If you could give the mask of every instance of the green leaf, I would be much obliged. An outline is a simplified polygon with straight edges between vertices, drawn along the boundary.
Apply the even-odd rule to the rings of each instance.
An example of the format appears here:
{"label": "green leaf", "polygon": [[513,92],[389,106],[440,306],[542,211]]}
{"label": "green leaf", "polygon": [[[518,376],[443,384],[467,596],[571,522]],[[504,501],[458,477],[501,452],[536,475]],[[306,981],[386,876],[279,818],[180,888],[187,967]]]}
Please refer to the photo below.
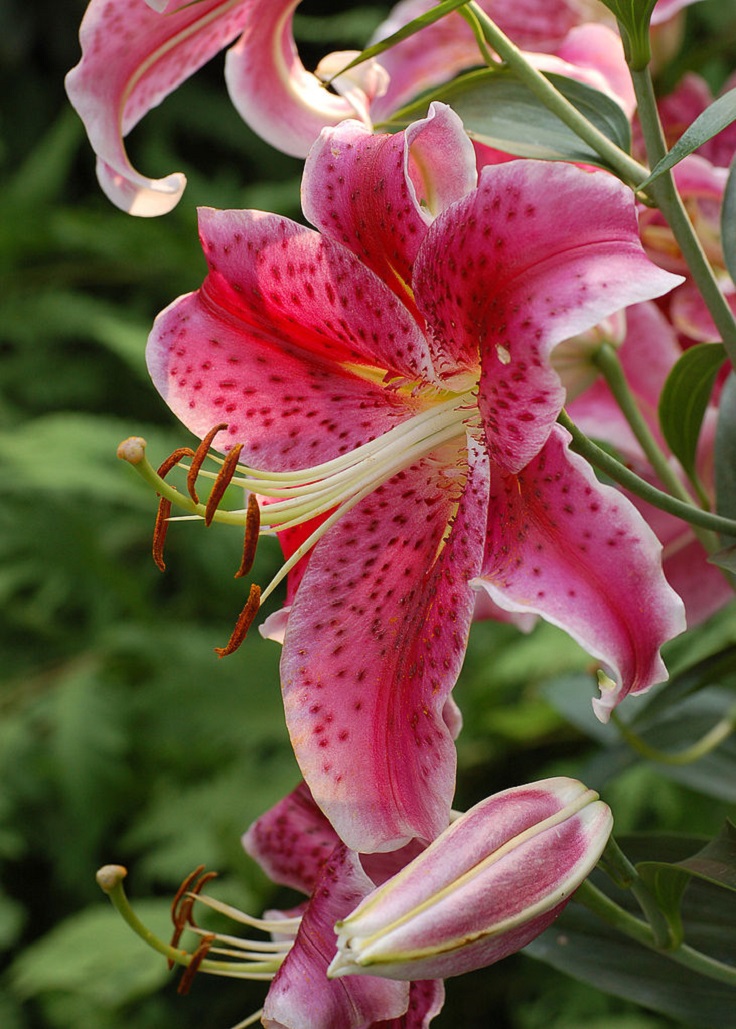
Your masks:
{"label": "green leaf", "polygon": [[[577,979],[605,992],[634,1001],[674,1019],[676,1023],[704,1029],[732,1029],[736,1007],[736,988],[703,976],[673,961],[665,955],[646,949],[602,922],[591,912],[573,902],[551,928],[525,949],[526,953]],[[693,879],[682,899],[682,915],[686,943],[722,962],[736,965],[736,936],[732,930],[736,920],[736,895],[700,880]],[[620,839],[623,849],[636,864],[648,860],[674,864],[687,859],[703,843],[700,837],[647,835]],[[619,904],[637,915],[641,914],[629,893],[618,889],[604,877],[595,875],[595,884]]]}
{"label": "green leaf", "polygon": [[684,893],[690,881],[690,876],[687,871],[665,862],[640,862],[637,866],[637,870],[646,884],[650,887],[656,898],[658,906],[665,916],[673,934],[673,942],[677,945],[681,945],[684,939],[684,929],[681,913],[681,904]]}
{"label": "green leaf", "polygon": [[672,369],[666,381],[660,398],[659,409],[660,423],[667,442],[689,476],[695,479],[695,462],[698,440],[703,418],[709,401],[716,376],[725,359],[725,351],[722,344],[704,343],[688,349],[680,358]]}
{"label": "green leaf", "polygon": [[669,170],[736,120],[736,89],[731,89],[712,103],[709,107],[698,116],[668,153],[656,164],[649,177],[637,189],[645,189],[665,172]]}
{"label": "green leaf", "polygon": [[[608,168],[600,155],[586,144],[508,70],[480,69],[465,74],[425,95],[395,114],[388,127],[394,129],[403,128],[418,117],[422,117],[433,100],[438,100],[449,104],[461,118],[470,137],[479,142],[517,156],[551,160],[577,161]],[[548,75],[549,80],[575,107],[618,147],[628,151],[630,144],[630,130],[625,114],[615,101],[589,86],[558,75]]]}
{"label": "green leaf", "polygon": [[[733,458],[736,451],[736,375],[732,372],[726,381],[721,392],[715,444],[715,464],[716,508],[718,513],[732,518],[736,517],[736,463]],[[733,541],[723,536],[723,542],[727,547]]]}
{"label": "green leaf", "polygon": [[164,455],[178,446],[174,433],[168,434],[157,427],[145,426],[110,417],[76,413],[59,413],[39,417],[16,429],[0,433],[0,458],[9,470],[13,485],[23,490],[59,491],[77,496],[82,495],[151,509],[151,494],[116,456],[117,445],[129,435],[142,430],[151,445],[151,453]]}
{"label": "green leaf", "polygon": [[375,57],[413,35],[425,27],[432,24],[448,14],[467,4],[470,0],[444,0],[428,11],[404,25],[396,32],[363,50],[358,56],[343,67],[329,80],[327,84],[348,70]]}
{"label": "green leaf", "polygon": [[736,156],[731,163],[729,174],[725,185],[721,215],[721,237],[724,260],[727,269],[732,280],[736,281]]}
{"label": "green leaf", "polygon": [[[93,1014],[97,1008],[107,1009],[120,1006],[157,989],[169,978],[165,960],[150,950],[133,932],[106,902],[96,905],[70,917],[25,950],[11,966],[10,975],[14,993],[24,1000],[55,992],[76,995],[88,1008],[89,1025],[97,1024]],[[143,900],[136,903],[136,912],[145,924],[165,938],[170,934],[169,902],[165,900]]]}
{"label": "green leaf", "polygon": [[718,836],[690,858],[680,862],[680,866],[691,874],[713,884],[736,892],[736,825],[727,819]]}

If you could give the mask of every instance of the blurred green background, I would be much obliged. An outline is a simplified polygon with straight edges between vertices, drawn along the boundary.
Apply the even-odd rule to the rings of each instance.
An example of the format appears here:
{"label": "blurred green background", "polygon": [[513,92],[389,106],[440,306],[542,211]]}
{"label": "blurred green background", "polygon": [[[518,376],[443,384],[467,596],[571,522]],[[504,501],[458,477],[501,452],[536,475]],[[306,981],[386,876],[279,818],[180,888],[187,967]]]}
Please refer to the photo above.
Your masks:
{"label": "blurred green background", "polygon": [[[129,891],[143,918],[166,936],[167,901],[183,877],[200,862],[221,872],[212,892],[252,912],[294,900],[272,889],[240,849],[239,836],[252,820],[296,784],[297,774],[282,721],[277,673],[278,647],[253,634],[240,654],[219,662],[212,647],[224,644],[244,599],[243,585],[232,578],[242,544],[237,530],[178,525],[168,534],[166,575],[160,575],[149,558],[155,499],[114,454],[118,442],[130,433],[147,436],[154,461],[188,440],[148,382],[142,353],[151,319],[174,297],[200,285],[204,266],[196,238],[196,205],[268,208],[298,218],[299,163],[274,152],[245,129],[228,102],[219,58],[148,116],[129,141],[134,164],[154,176],[183,168],[190,183],[179,207],[163,220],[135,220],[114,209],[99,192],[82,126],[64,100],[62,76],[78,59],[77,33],[83,2],[0,0],[0,282],[0,991],[2,1029],[167,1029],[175,1027],[226,1029],[262,1004],[264,986],[198,978],[187,998],[176,995],[176,976],[119,921],[94,883],[95,869],[108,861],[127,865]],[[630,756],[601,772],[599,748],[590,737],[588,660],[566,637],[544,625],[525,638],[506,626],[477,625],[457,697],[465,713],[457,806],[466,806],[499,788],[557,772],[598,777],[622,831],[655,827],[713,833],[732,802],[730,795],[696,788]],[[651,1029],[678,1024],[562,976],[520,955],[496,967],[448,984],[448,1006],[435,1025],[519,1029]],[[389,7],[342,3],[303,3],[297,27],[308,67],[329,50],[361,45]],[[709,0],[693,12],[684,56],[667,73],[672,81],[684,65],[703,67],[715,86],[724,80],[736,48],[736,5],[730,0]],[[736,637],[727,614],[689,643],[693,657],[706,654]],[[279,555],[264,544],[254,578],[263,581]]]}

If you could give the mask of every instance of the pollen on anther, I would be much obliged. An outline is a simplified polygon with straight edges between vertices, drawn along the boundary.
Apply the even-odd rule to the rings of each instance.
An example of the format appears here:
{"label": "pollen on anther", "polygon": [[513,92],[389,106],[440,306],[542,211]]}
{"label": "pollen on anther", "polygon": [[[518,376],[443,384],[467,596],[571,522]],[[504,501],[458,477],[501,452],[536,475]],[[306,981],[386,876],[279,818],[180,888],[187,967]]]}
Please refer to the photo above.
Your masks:
{"label": "pollen on anther", "polygon": [[204,519],[206,527],[210,525],[214,518],[215,514],[224,494],[236,471],[238,461],[243,445],[238,443],[228,454],[214,483],[207,501]]}
{"label": "pollen on anther", "polygon": [[235,574],[235,578],[240,578],[248,575],[252,568],[256,552],[260,526],[260,509],[256,495],[251,493],[248,500],[244,537],[243,551],[240,565]]}
{"label": "pollen on anther", "polygon": [[228,656],[236,651],[242,643],[260,608],[260,587],[252,583],[248,599],[238,619],[228,642],[224,648],[215,648],[215,652],[221,657]]}
{"label": "pollen on anther", "polygon": [[219,432],[224,430],[228,427],[227,423],[220,423],[215,426],[205,435],[193,456],[189,471],[187,477],[187,488],[190,496],[194,503],[199,503],[199,498],[196,489],[196,480],[214,439]]}

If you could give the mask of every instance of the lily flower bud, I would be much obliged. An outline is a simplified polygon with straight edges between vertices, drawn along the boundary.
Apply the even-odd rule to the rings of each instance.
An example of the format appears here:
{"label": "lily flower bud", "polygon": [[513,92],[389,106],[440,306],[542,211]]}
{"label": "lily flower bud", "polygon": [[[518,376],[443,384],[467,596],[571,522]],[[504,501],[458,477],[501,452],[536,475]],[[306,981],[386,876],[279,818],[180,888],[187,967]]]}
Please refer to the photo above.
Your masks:
{"label": "lily flower bud", "polygon": [[443,978],[486,966],[521,949],[551,924],[598,861],[612,829],[612,812],[596,793],[574,779],[559,777],[505,790],[479,803],[451,824],[428,848],[363,901],[348,917],[336,924],[338,952],[327,973],[331,977],[362,974],[409,980]]}

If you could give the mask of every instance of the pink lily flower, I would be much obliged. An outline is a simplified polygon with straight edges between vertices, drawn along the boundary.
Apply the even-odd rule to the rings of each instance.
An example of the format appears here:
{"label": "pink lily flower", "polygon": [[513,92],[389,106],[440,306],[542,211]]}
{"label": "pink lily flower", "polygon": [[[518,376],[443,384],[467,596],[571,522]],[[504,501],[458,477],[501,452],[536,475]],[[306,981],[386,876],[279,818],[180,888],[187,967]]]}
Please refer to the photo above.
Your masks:
{"label": "pink lily flower", "polygon": [[[441,1009],[444,1001],[444,989],[441,980],[418,980],[411,982],[391,982],[370,976],[355,990],[358,979],[328,979],[327,970],[336,953],[335,922],[346,916],[386,878],[404,866],[418,850],[413,846],[392,854],[382,855],[380,863],[370,855],[363,860],[345,847],[313,799],[304,783],[257,820],[242,838],[246,852],[257,861],[272,881],[293,888],[311,898],[295,912],[282,913],[287,917],[297,915],[298,925],[293,941],[269,989],[262,1017],[263,1026],[287,1029],[330,1029],[338,1025],[347,1029],[366,1029],[390,1019],[394,1029],[424,1029]],[[278,919],[279,912],[266,912],[267,919]]]}
{"label": "pink lily flower", "polygon": [[608,174],[524,160],[483,170],[476,188],[473,150],[456,115],[444,105],[433,105],[428,117],[399,134],[375,136],[355,121],[324,132],[306,162],[303,207],[318,232],[278,216],[248,211],[202,211],[199,228],[210,271],[201,289],[175,302],[157,318],[147,349],[152,379],[170,407],[200,438],[217,422],[228,420],[223,451],[242,443],[240,485],[260,496],[262,531],[281,533],[289,557],[276,581],[293,569],[300,575],[285,630],[281,671],[287,723],[298,762],[316,800],[349,848],[359,852],[396,849],[414,838],[433,840],[445,826],[454,789],[456,721],[447,709],[464,654],[477,589],[507,611],[537,614],[564,628],[604,665],[615,684],[595,705],[602,719],[628,692],[639,693],[666,676],[658,647],[683,629],[682,604],[662,576],[659,543],[633,507],[614,489],[599,484],[586,464],[568,450],[568,434],[555,424],[565,393],[548,357],[555,346],[627,305],[668,291],[677,279],[651,264],[640,246],[631,194]]}
{"label": "pink lily flower", "polygon": [[[688,626],[692,629],[733,599],[733,590],[720,570],[708,562],[708,554],[686,523],[632,496],[632,501],[640,510],[663,544],[663,570],[669,582],[684,601]],[[682,353],[674,328],[653,302],[630,307],[626,313],[627,332],[618,354],[630,388],[660,447],[668,454],[667,444],[661,434],[657,413],[658,402],[667,376]],[[567,406],[569,414],[583,431],[614,446],[634,471],[646,480],[659,485],[653,471],[605,382],[600,377],[589,389]],[[712,462],[716,408],[711,406],[704,422],[696,466],[702,484],[710,494],[714,494]]]}
{"label": "pink lily flower", "polygon": [[[303,783],[252,824],[243,837],[244,848],[273,881],[303,893],[308,899],[290,911],[268,911],[256,919],[210,896],[188,879],[189,897],[239,923],[271,934],[271,944],[204,929],[174,905],[176,943],[188,927],[202,938],[194,968],[235,978],[271,980],[263,1010],[242,1024],[251,1024],[259,1016],[266,1029],[346,1029],[426,1029],[444,1004],[443,978],[488,965],[522,948],[551,924],[598,861],[612,829],[611,810],[580,782],[560,777],[504,790],[458,816],[427,849],[417,841],[392,853],[359,855],[345,847]],[[99,872],[98,880],[106,891],[126,873],[116,865]],[[433,967],[432,977],[417,978]]]}
{"label": "pink lily flower", "polygon": [[[478,47],[467,24],[455,13],[381,55],[380,59],[356,67],[334,81],[335,94],[323,84],[358,52],[328,54],[313,74],[302,66],[293,38],[292,19],[299,0],[200,0],[192,4],[162,0],[91,0],[81,25],[82,59],[66,78],[67,94],[83,121],[97,158],[97,174],[102,189],[113,203],[134,215],[153,216],[166,213],[178,203],[186,184],[182,172],[155,179],[144,176],[131,166],[123,140],[139,120],[221,49],[237,40],[227,53],[225,73],[227,86],[236,109],[255,132],[284,152],[304,157],[322,128],[355,118],[370,126],[393,114],[405,101],[479,63]],[[630,115],[633,109],[633,95],[619,38],[608,26],[594,22],[609,15],[600,4],[582,14],[577,3],[528,1],[511,5],[485,0],[482,5],[508,30],[520,46],[535,52],[529,58],[545,70],[578,78],[613,95]],[[381,39],[432,5],[428,0],[399,5],[375,36]]]}

